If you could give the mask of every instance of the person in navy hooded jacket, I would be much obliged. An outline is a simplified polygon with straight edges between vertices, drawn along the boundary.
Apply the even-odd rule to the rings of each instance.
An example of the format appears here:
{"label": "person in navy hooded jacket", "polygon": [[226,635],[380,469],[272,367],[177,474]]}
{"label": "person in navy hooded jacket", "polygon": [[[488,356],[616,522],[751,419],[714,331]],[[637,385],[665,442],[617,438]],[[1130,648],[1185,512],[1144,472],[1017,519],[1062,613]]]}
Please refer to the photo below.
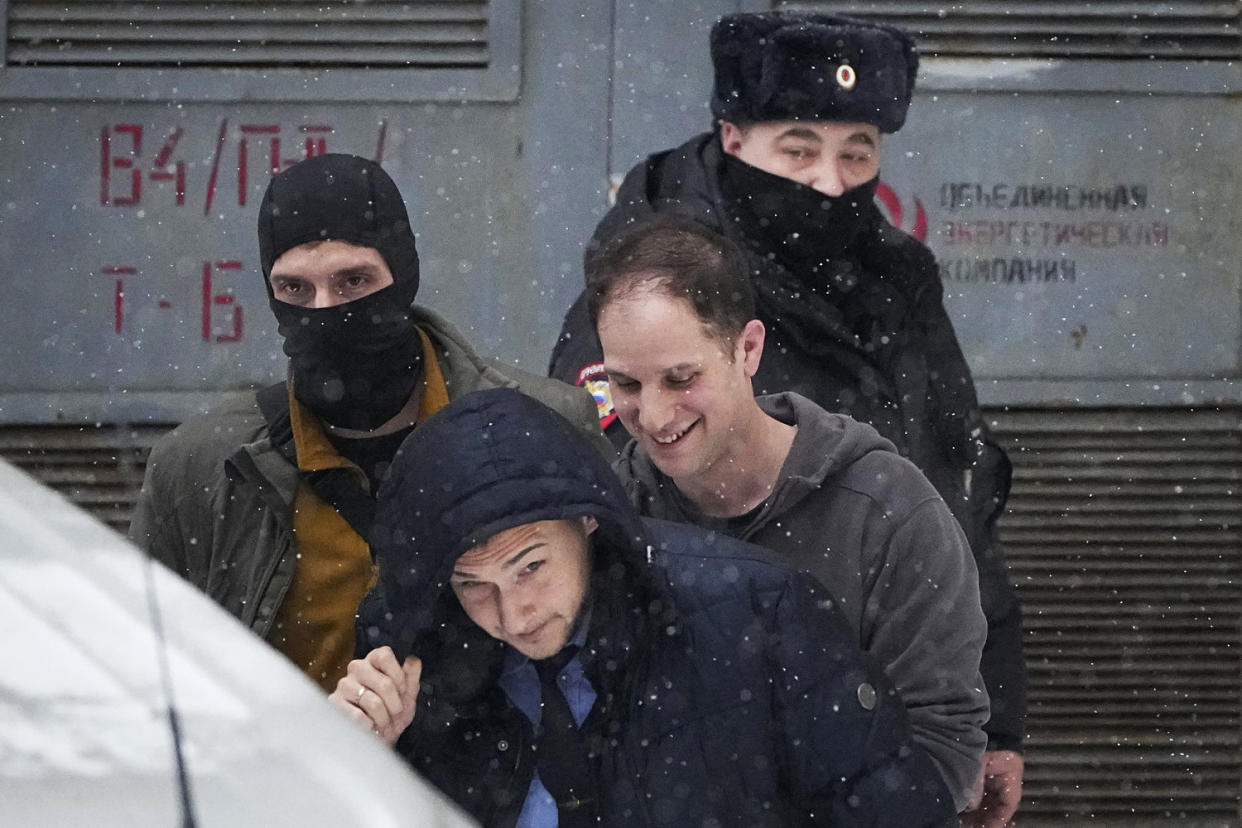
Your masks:
{"label": "person in navy hooded jacket", "polygon": [[637,518],[610,468],[566,420],[542,404],[504,388],[472,394],[453,402],[413,433],[396,455],[380,495],[372,542],[379,564],[379,585],[360,610],[360,653],[332,695],[332,702],[398,748],[411,765],[487,826],[844,826],[945,825],[954,815],[952,799],[925,753],[912,742],[901,700],[881,671],[859,651],[827,591],[757,547],[694,527]]}

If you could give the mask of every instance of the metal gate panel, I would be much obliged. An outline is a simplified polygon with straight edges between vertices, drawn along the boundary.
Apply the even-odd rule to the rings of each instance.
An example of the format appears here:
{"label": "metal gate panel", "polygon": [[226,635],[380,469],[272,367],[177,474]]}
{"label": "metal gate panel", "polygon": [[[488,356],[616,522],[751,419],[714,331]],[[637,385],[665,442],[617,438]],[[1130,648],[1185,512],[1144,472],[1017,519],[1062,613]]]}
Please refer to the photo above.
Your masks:
{"label": "metal gate panel", "polygon": [[1148,2],[1132,0],[1094,0],[1088,3],[1005,0],[974,0],[931,4],[906,0],[815,0],[800,2],[775,1],[772,8],[808,10],[850,15],[899,25],[915,35],[925,56],[942,57],[1209,59],[1231,60],[1242,54],[1242,4],[1217,0],[1182,0],[1178,2]]}
{"label": "metal gate panel", "polygon": [[119,532],[127,531],[151,446],[174,426],[167,424],[145,424],[0,426],[0,457],[54,489]]}
{"label": "metal gate panel", "polygon": [[1234,410],[1115,409],[1111,410],[1013,409],[988,413],[1015,466],[1014,484],[1001,532],[1025,614],[1025,649],[1030,681],[1026,789],[1019,825],[1061,825],[1090,819],[1092,825],[1238,825],[1242,766],[1239,733],[1242,681],[1240,606],[1242,597],[1242,412]]}
{"label": "metal gate panel", "polygon": [[0,66],[0,98],[112,101],[312,101],[318,104],[330,101],[514,101],[521,87],[521,0],[346,0],[265,2],[245,0],[0,0],[0,27],[5,54]]}
{"label": "metal gate panel", "polygon": [[6,63],[19,66],[202,67],[436,67],[487,68],[488,62],[488,0],[441,0],[437,2],[393,0],[264,3],[245,0],[222,2],[169,2],[165,0],[130,0],[126,2],[99,2],[95,0],[9,0]]}

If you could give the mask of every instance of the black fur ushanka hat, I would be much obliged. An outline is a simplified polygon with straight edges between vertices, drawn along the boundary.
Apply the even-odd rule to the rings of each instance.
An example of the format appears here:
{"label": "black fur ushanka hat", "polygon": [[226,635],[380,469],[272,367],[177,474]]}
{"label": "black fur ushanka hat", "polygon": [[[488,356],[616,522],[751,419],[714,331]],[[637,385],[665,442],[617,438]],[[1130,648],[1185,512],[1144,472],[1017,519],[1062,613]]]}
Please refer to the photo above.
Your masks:
{"label": "black fur ushanka hat", "polygon": [[898,131],[904,123],[914,86],[918,65],[917,47],[906,33],[894,27],[837,16],[766,12],[725,15],[713,26],[710,43],[715,76],[711,107],[714,118],[742,125],[764,121],[803,119],[871,123],[887,134]]}

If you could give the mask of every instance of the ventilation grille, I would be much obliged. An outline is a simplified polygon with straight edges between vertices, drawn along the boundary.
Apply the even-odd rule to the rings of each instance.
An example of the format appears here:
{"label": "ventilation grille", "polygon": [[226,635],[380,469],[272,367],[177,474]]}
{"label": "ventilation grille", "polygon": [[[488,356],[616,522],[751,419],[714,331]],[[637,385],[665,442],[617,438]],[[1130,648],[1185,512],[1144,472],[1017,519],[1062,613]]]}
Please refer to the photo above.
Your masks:
{"label": "ventilation grille", "polygon": [[142,481],[147,456],[152,445],[173,425],[139,425],[75,426],[0,426],[0,457],[54,489],[119,532],[126,533]]}
{"label": "ventilation grille", "polygon": [[1147,2],[1143,0],[1093,0],[1089,2],[1063,2],[1059,0],[968,0],[964,2],[924,2],[905,0],[825,0],[818,2],[777,2],[771,7],[784,10],[806,10],[854,16],[900,26],[917,38],[922,55],[941,57],[1080,58],[1197,60],[1204,59],[1228,60],[1242,56],[1242,3],[1206,0],[1175,0],[1171,2]]}
{"label": "ventilation grille", "polygon": [[1242,764],[1239,741],[1242,664],[1239,659],[1242,604],[1242,412],[1133,409],[1105,411],[1026,410],[988,413],[1015,466],[1014,486],[1001,530],[1025,614],[1025,652],[1030,678],[1028,768],[1020,825],[1238,825]]}
{"label": "ventilation grille", "polygon": [[487,68],[489,64],[488,19],[489,3],[484,0],[329,0],[323,3],[298,0],[277,3],[236,0],[197,2],[182,0],[8,0],[8,66],[108,67],[345,68]]}

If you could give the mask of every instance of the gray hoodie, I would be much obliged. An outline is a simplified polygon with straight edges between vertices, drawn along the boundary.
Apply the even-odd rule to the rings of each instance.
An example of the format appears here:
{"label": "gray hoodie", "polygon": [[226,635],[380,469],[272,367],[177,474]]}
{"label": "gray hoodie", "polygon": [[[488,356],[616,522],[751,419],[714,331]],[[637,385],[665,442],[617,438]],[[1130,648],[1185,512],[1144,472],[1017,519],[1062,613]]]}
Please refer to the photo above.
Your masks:
{"label": "gray hoodie", "polygon": [[769,548],[814,576],[835,595],[862,648],[880,663],[903,696],[915,739],[928,751],[944,777],[959,810],[967,803],[986,742],[982,727],[988,716],[988,701],[978,669],[987,626],[980,604],[977,571],[964,535],[945,503],[915,465],[898,455],[892,444],[872,428],[847,416],[830,413],[794,392],[758,398],[763,411],[798,429],[771,496],[751,513],[727,520],[702,515],[632,440],[614,465],[632,502],[643,515],[701,525]]}

